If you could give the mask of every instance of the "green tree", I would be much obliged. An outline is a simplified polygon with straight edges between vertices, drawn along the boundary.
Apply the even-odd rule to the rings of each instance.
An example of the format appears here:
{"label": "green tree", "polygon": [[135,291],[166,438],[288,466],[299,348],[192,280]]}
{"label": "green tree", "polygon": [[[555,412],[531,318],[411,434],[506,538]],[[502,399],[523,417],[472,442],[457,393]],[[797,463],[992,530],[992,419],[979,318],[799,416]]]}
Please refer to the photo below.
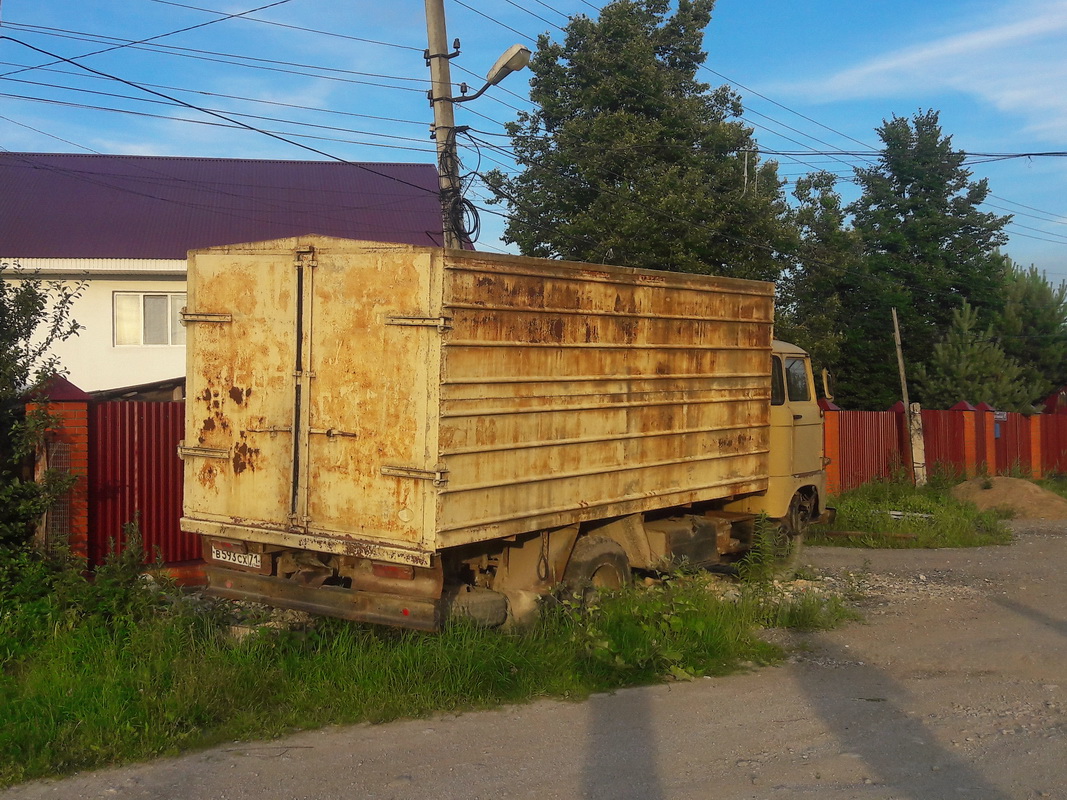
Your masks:
{"label": "green tree", "polygon": [[1008,266],[1003,298],[1003,307],[995,316],[992,323],[993,332],[1002,349],[1022,367],[1023,381],[1035,387],[1035,401],[1044,397],[1052,391],[1067,385],[1067,281],[1054,286],[1034,266],[1024,269],[1006,259]]}
{"label": "green tree", "polygon": [[827,172],[817,172],[797,180],[793,193],[798,203],[793,217],[800,238],[796,253],[796,267],[785,274],[779,285],[776,315],[776,336],[805,347],[817,365],[832,367],[839,362],[844,333],[849,321],[845,318],[845,300],[854,288],[854,276],[863,259],[859,239],[847,224],[846,213],[836,187],[837,177]]}
{"label": "green tree", "polygon": [[43,437],[50,419],[43,405],[26,414],[26,400],[40,395],[51,377],[59,373],[59,361],[50,351],[55,343],[75,336],[80,326],[70,317],[72,305],[84,289],[82,284],[71,286],[59,281],[42,281],[35,273],[26,273],[16,264],[1,262],[0,267],[0,547],[24,543],[32,533],[33,526],[59,493],[70,487],[66,476],[49,470],[38,483],[25,463]]}
{"label": "green tree", "polygon": [[915,370],[915,383],[921,389],[926,406],[936,408],[948,408],[961,401],[976,403],[985,402],[1000,410],[1029,411],[1039,392],[1037,385],[1026,381],[1024,369],[997,344],[991,328],[982,329],[978,327],[979,312],[964,300],[962,307],[953,311],[953,321],[942,341],[935,344],[928,361]]}
{"label": "green tree", "polygon": [[983,212],[978,208],[989,193],[986,180],[971,181],[971,172],[964,167],[965,152],[952,149],[951,137],[942,134],[937,111],[918,112],[911,120],[895,117],[877,129],[884,146],[877,165],[855,171],[863,195],[848,208],[865,254],[862,268],[853,272],[847,296],[843,297],[846,326],[838,368],[840,393],[851,407],[884,408],[899,398],[890,309],[896,306],[900,318],[905,359],[910,368],[922,364],[953,321],[953,312],[964,300],[980,311],[999,311],[1006,268],[996,249],[1007,241],[1002,229],[1011,218]]}
{"label": "green tree", "polygon": [[523,171],[512,178],[497,170],[486,175],[487,184],[511,212],[504,237],[529,255],[771,280],[779,275],[782,253],[792,249],[793,239],[776,163],[759,160],[751,130],[738,121],[742,109],[739,97],[726,87],[711,90],[695,76],[706,55],[702,48],[703,31],[709,22],[714,0],[679,0],[673,15],[669,0],[617,0],[602,7],[599,18],[576,17],[568,24],[562,45],[541,35],[532,65],[531,98],[537,106],[508,125],[515,157]]}

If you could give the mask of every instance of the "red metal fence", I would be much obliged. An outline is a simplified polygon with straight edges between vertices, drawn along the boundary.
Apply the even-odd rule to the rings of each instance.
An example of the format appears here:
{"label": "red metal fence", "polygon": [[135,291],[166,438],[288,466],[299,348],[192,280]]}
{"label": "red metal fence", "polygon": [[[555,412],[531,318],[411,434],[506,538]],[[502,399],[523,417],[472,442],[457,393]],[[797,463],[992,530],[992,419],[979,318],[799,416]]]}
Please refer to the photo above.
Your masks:
{"label": "red metal fence", "polygon": [[[928,474],[942,473],[963,478],[983,474],[991,475],[1018,474],[1038,478],[1047,473],[1067,471],[1067,414],[1024,415],[1019,413],[999,412],[983,404],[977,407],[961,404],[950,410],[925,410],[921,411],[925,457],[924,462]],[[895,465],[910,469],[912,458],[904,409],[899,405],[895,411],[871,412],[830,410],[825,412],[825,450],[831,462],[827,470],[831,492],[847,490],[870,480],[887,477]]]}
{"label": "red metal fence", "polygon": [[182,464],[177,455],[178,442],[182,437],[184,418],[184,402],[106,402],[90,406],[89,513],[90,532],[88,554],[91,566],[100,563],[110,549],[123,540],[123,525],[138,520],[147,554],[153,559],[157,553],[168,563],[199,559],[200,551],[196,537],[181,532],[179,526],[182,508]]}
{"label": "red metal fence", "polygon": [[[181,533],[179,523],[182,507],[182,465],[176,450],[183,431],[184,404],[180,402],[118,402],[94,403],[83,401],[62,403],[64,432],[74,442],[88,439],[87,523],[72,524],[69,540],[73,549],[97,565],[123,536],[123,525],[138,520],[147,551],[173,566],[201,559],[197,537]],[[970,477],[979,474],[1019,473],[1039,477],[1048,472],[1067,472],[1067,412],[1028,416],[961,404],[950,411],[922,411],[926,470]],[[824,448],[830,461],[827,470],[831,492],[853,488],[873,479],[889,477],[912,462],[903,406],[884,412],[826,410]],[[88,420],[88,437],[84,436],[85,416]],[[85,474],[72,466],[73,474]]]}

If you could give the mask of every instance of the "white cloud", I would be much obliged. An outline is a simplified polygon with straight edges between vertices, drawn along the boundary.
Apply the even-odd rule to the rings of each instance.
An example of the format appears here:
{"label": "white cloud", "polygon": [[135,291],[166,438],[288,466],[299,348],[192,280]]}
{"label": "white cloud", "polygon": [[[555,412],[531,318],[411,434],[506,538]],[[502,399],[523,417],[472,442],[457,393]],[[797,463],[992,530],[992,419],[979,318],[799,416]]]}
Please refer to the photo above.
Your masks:
{"label": "white cloud", "polygon": [[828,76],[782,88],[818,103],[881,97],[915,97],[919,104],[940,92],[951,91],[967,94],[1022,119],[1028,132],[1054,142],[1067,140],[1067,62],[1067,0],[1030,1],[1001,4],[997,19],[983,21],[983,26],[938,38],[916,46],[884,53]]}

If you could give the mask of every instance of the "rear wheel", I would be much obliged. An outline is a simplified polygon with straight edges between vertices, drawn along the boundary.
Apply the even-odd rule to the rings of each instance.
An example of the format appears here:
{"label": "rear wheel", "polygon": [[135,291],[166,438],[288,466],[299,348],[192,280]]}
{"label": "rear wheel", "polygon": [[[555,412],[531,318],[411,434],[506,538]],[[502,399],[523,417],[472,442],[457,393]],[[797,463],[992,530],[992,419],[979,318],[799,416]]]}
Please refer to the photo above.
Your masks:
{"label": "rear wheel", "polygon": [[564,574],[563,583],[566,595],[578,597],[583,606],[595,600],[601,590],[614,590],[630,585],[632,580],[629,562],[624,550],[616,541],[605,537],[587,536],[577,541]]}

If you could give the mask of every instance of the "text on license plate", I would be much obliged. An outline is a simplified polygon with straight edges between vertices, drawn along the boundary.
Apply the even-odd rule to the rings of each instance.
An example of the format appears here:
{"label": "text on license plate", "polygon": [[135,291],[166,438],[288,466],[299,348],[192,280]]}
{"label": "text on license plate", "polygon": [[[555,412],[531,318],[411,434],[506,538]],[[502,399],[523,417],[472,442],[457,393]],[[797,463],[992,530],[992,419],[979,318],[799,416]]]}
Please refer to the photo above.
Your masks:
{"label": "text on license plate", "polygon": [[260,569],[262,564],[262,555],[259,553],[240,553],[218,548],[213,545],[211,549],[212,558],[217,561],[224,562],[247,568]]}

